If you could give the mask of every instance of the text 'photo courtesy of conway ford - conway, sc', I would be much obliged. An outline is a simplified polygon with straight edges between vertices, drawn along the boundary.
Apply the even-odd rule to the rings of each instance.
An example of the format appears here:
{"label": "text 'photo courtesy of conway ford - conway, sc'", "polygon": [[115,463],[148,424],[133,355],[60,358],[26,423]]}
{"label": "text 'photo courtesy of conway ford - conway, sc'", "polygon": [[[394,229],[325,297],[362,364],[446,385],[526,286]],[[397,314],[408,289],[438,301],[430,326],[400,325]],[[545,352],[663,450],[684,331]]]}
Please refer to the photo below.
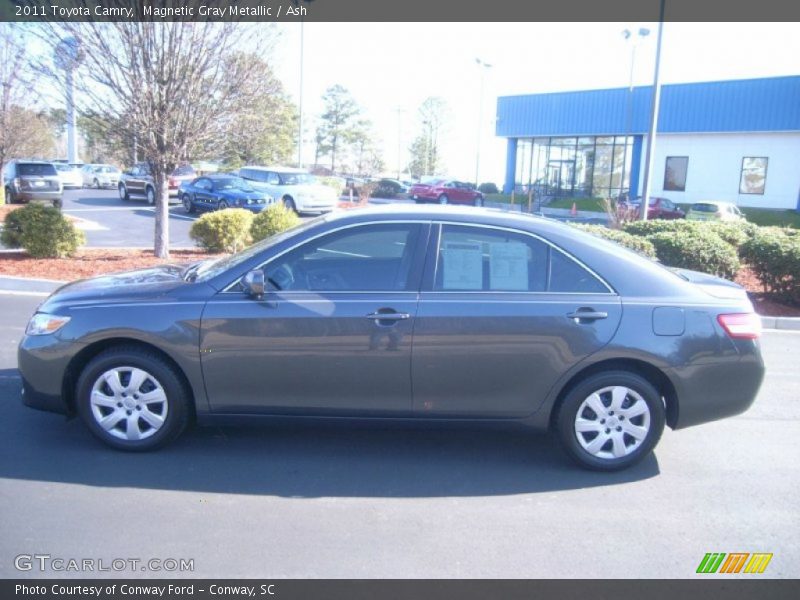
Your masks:
{"label": "text 'photo courtesy of conway ford - conway, sc'", "polygon": [[113,448],[150,451],[176,439],[190,422],[215,424],[279,417],[389,419],[503,424],[555,431],[568,455],[585,467],[608,471],[626,468],[653,451],[665,425],[679,429],[742,413],[753,403],[765,373],[759,345],[760,321],[742,287],[702,273],[670,269],[616,245],[548,219],[471,207],[398,205],[328,214],[267,239],[239,253],[186,266],[165,266],[81,280],[61,287],[37,309],[18,348],[24,403],[35,408],[80,416],[94,435]]}

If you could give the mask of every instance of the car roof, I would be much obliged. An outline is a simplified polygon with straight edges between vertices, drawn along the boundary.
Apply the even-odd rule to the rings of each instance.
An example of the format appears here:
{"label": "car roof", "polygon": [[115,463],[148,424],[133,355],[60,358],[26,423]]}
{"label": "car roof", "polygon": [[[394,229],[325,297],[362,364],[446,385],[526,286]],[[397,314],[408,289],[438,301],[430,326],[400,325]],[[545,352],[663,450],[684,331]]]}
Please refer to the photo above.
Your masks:
{"label": "car roof", "polygon": [[304,169],[291,167],[271,166],[263,166],[248,165],[241,168],[244,169],[250,169],[266,171],[270,171],[288,173],[298,173],[309,174],[308,170]]}

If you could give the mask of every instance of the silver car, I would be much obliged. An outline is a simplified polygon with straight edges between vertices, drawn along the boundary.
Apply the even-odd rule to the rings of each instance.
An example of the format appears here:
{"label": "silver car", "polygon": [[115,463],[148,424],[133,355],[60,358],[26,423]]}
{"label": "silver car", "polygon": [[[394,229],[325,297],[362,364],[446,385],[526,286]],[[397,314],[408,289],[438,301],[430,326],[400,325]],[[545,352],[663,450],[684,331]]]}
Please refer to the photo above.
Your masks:
{"label": "silver car", "polygon": [[319,183],[313,175],[302,169],[283,167],[269,167],[247,166],[239,169],[239,176],[249,182],[255,189],[265,192],[274,198],[281,199],[286,207],[299,213],[308,212],[324,213],[332,211],[338,204],[338,193],[332,187]]}

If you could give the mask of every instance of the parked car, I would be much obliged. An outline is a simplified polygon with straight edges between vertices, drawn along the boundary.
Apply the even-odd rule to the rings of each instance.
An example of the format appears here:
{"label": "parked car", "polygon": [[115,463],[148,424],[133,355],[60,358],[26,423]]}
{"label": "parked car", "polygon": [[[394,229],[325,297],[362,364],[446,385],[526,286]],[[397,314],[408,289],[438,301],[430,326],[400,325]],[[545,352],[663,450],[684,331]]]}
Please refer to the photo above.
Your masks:
{"label": "parked car", "polygon": [[63,185],[61,179],[53,163],[31,160],[12,160],[7,163],[3,171],[3,183],[6,200],[9,204],[33,202],[49,203],[58,208],[62,207]]}
{"label": "parked car", "polygon": [[169,195],[172,197],[179,197],[179,189],[182,184],[193,180],[200,174],[195,172],[194,168],[188,164],[184,164],[175,168],[168,178]]}
{"label": "parked car", "polygon": [[[156,189],[154,179],[152,175],[149,163],[145,162],[141,162],[133,166],[132,168],[122,172],[119,179],[118,186],[119,195],[121,199],[127,201],[133,198],[145,198],[148,204],[154,205],[156,198]],[[177,198],[177,187],[174,193],[170,187],[170,198],[174,197]]]}
{"label": "parked car", "polygon": [[121,175],[120,169],[112,165],[106,164],[89,164],[84,166],[81,172],[82,176],[82,183],[84,187],[105,188],[117,188]]}
{"label": "parked car", "polygon": [[83,182],[81,168],[67,163],[54,163],[58,176],[62,183],[62,188],[65,189],[69,188],[74,189],[82,188]]}
{"label": "parked car", "polygon": [[477,191],[469,184],[455,180],[441,179],[435,179],[428,182],[415,184],[409,192],[409,196],[418,203],[429,202],[435,202],[441,204],[469,204],[480,207],[483,203],[483,195]]}
{"label": "parked car", "polygon": [[373,192],[373,196],[381,198],[393,198],[402,194],[406,194],[409,190],[409,188],[401,182],[397,180],[384,178],[377,181],[375,189]]}
{"label": "parked car", "polygon": [[710,201],[703,201],[705,202],[696,203],[691,206],[686,216],[687,219],[701,221],[742,221],[746,220],[745,216],[736,205],[728,202]]}
{"label": "parked car", "polygon": [[[681,219],[686,218],[686,213],[672,201],[666,198],[656,197],[650,197],[648,204],[648,219],[664,219],[668,220]],[[641,205],[642,199],[639,196],[621,205],[627,206],[636,211],[636,214],[641,214]]]}
{"label": "parked car", "polygon": [[242,208],[255,213],[260,212],[275,200],[263,191],[257,191],[241,178],[223,174],[221,175],[211,174],[183,184],[180,188],[180,196],[184,207],[187,213],[194,213],[197,209],[214,210],[222,210],[226,208]]}
{"label": "parked car", "polygon": [[741,413],[752,404],[765,374],[759,344],[760,322],[743,288],[729,281],[690,271],[673,271],[624,248],[550,219],[482,209],[396,205],[344,212],[306,222],[233,255],[185,266],[167,265],[79,281],[61,287],[38,308],[20,342],[18,356],[25,403],[33,408],[80,415],[93,434],[108,445],[125,450],[149,450],[173,441],[193,418],[201,424],[256,420],[268,416],[405,419],[415,421],[490,422],[556,432],[569,455],[583,466],[606,471],[628,467],[652,452],[665,425],[679,429]]}
{"label": "parked car", "polygon": [[339,198],[335,190],[331,187],[319,183],[314,176],[302,169],[283,167],[271,167],[247,166],[239,169],[239,176],[246,180],[255,188],[263,191],[276,199],[280,199],[286,207],[299,213],[310,212],[330,212],[337,206]]}

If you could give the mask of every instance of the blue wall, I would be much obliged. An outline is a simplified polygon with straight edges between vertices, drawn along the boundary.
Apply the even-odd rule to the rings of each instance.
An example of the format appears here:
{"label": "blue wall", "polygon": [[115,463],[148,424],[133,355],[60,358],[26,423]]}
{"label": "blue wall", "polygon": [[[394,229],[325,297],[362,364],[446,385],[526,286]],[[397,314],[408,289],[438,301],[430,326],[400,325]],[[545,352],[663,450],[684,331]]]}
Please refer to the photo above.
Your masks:
{"label": "blue wall", "polygon": [[[658,131],[664,133],[766,131],[800,131],[800,76],[759,79],[668,85],[662,86]],[[625,134],[630,89],[613,89],[498,97],[496,134],[501,137],[521,137]],[[631,133],[647,133],[652,94],[652,86],[633,88]]]}

